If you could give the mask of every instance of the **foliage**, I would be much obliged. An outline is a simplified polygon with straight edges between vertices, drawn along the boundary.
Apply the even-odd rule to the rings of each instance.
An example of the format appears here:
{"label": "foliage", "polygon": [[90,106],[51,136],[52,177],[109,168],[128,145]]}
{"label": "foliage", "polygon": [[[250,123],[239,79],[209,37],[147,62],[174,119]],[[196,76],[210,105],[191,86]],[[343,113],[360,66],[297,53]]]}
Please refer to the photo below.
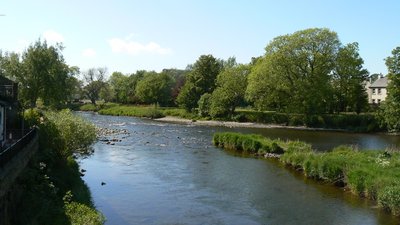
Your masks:
{"label": "foliage", "polygon": [[114,91],[108,83],[104,83],[104,85],[101,89],[99,95],[100,98],[103,99],[105,103],[113,101],[115,97],[115,93]]}
{"label": "foliage", "polygon": [[72,94],[70,85],[73,74],[73,70],[69,68],[64,59],[62,53],[63,47],[60,43],[53,46],[49,46],[46,41],[42,41],[39,39],[28,47],[21,55],[14,53],[10,53],[0,56],[0,66],[3,74],[8,77],[19,83],[19,97],[24,105],[35,108],[37,99],[41,98],[46,106],[58,107],[68,100]]}
{"label": "foliage", "polygon": [[94,125],[89,123],[80,117],[73,115],[71,111],[67,110],[63,110],[58,112],[54,112],[50,111],[45,113],[46,120],[43,125],[46,125],[46,123],[54,124],[61,138],[61,139],[65,140],[66,149],[65,150],[64,155],[69,156],[73,154],[87,154],[91,153],[90,145],[96,140],[96,133]]}
{"label": "foliage", "polygon": [[367,97],[367,93],[364,84],[368,77],[368,71],[362,67],[364,62],[359,53],[358,43],[350,43],[345,46],[340,48],[337,54],[336,63],[336,67],[334,71],[333,86],[334,86],[335,100],[336,105],[335,107],[335,111],[340,112],[348,112],[348,111],[360,113],[361,111],[365,110],[368,104]]}
{"label": "foliage", "polygon": [[211,95],[212,96],[210,93],[204,93],[200,98],[198,102],[198,111],[200,116],[205,117],[210,115]]}
{"label": "foliage", "polygon": [[[330,74],[335,65],[334,60],[340,46],[340,43],[336,33],[326,29],[318,29],[317,28],[299,31],[289,35],[280,36],[273,39],[266,48],[264,60],[260,60],[256,65],[255,71],[250,74],[248,94],[248,98],[254,101],[257,97],[258,89],[259,85],[252,82],[259,82],[266,85],[268,91],[266,95],[272,94],[272,96],[262,100],[263,104],[257,104],[261,106],[268,105],[276,105],[284,111],[310,114],[315,113],[326,112],[331,97]],[[289,99],[285,101],[280,101],[284,99]]]}
{"label": "foliage", "polygon": [[244,99],[245,92],[247,85],[247,77],[250,71],[249,66],[243,65],[239,65],[223,69],[225,70],[219,74],[217,78],[217,87],[212,94],[211,100],[210,111],[210,115],[213,117],[229,116],[233,115],[236,107],[243,103]]}
{"label": "foliage", "polygon": [[180,106],[184,108],[188,111],[193,111],[197,106],[197,104],[201,96],[206,93],[211,93],[215,89],[216,79],[222,68],[218,60],[211,55],[201,55],[194,65],[192,69],[186,78],[186,82],[177,98],[177,101]]}
{"label": "foliage", "polygon": [[382,105],[382,109],[380,113],[380,118],[384,127],[385,125],[390,132],[400,132],[400,47],[396,47],[392,52],[392,56],[386,58],[386,63],[389,72],[388,77],[388,85],[387,89],[388,93],[387,97],[385,101]]}
{"label": "foliage", "polygon": [[171,100],[172,83],[172,79],[168,75],[164,73],[149,72],[137,83],[136,90],[136,95],[138,99],[145,103],[149,104],[153,104],[158,105],[156,104],[164,105],[168,104]]}
{"label": "foliage", "polygon": [[282,113],[265,111],[265,112],[260,111],[246,110],[242,110],[235,112],[233,119],[240,118],[239,122],[253,122],[270,124],[274,124],[294,126],[303,126],[319,128],[336,129],[344,129],[354,131],[362,132],[366,132],[381,131],[383,128],[379,126],[379,122],[375,115],[371,114],[330,114],[314,115],[294,114]]}
{"label": "foliage", "polygon": [[184,109],[178,108],[161,108],[162,112],[165,116],[173,116],[188,119],[200,119],[199,115],[195,113],[188,112]]}
{"label": "foliage", "polygon": [[[253,102],[256,107],[261,110],[266,110],[270,109],[282,112],[299,113],[310,115],[346,110],[359,112],[365,108],[367,97],[362,86],[368,72],[362,68],[363,61],[358,53],[358,44],[354,43],[342,46],[336,33],[326,29],[315,28],[298,31],[292,34],[276,37],[268,44],[264,57],[255,61],[255,64],[249,76],[249,83],[246,92],[247,100]],[[342,98],[346,97],[346,101]]]}
{"label": "foliage", "polygon": [[104,88],[105,84],[105,77],[107,73],[107,69],[105,68],[92,68],[83,73],[83,74],[86,84],[84,88],[84,93],[89,100],[95,105],[97,100],[99,99],[101,90]]}
{"label": "foliage", "polygon": [[109,107],[99,110],[98,113],[104,115],[125,116],[143,117],[152,118],[159,118],[164,116],[162,112],[158,109],[153,108],[155,107],[143,106],[134,106],[126,105],[120,106],[115,106]]}
{"label": "foliage", "polygon": [[213,144],[219,147],[229,150],[233,150],[253,154],[261,154],[270,153],[283,154],[283,148],[281,147],[287,145],[283,141],[277,140],[272,140],[259,135],[245,134],[226,132],[223,133],[215,133],[213,137]]}
{"label": "foliage", "polygon": [[[59,225],[78,224],[90,224],[89,221],[97,221],[92,224],[103,224],[104,220],[100,213],[95,211],[91,198],[89,189],[81,178],[78,164],[73,158],[72,153],[77,153],[76,148],[86,147],[92,143],[94,132],[93,126],[84,121],[67,110],[59,112],[40,112],[36,109],[30,109],[24,114],[30,125],[35,125],[39,126],[39,152],[34,157],[17,181],[17,187],[23,188],[21,194],[21,201],[18,206],[18,217],[12,218],[12,224],[55,224]],[[65,195],[69,195],[69,202],[63,201]],[[79,144],[77,141],[83,141]]]}
{"label": "foliage", "polygon": [[101,225],[105,223],[105,219],[103,215],[97,211],[81,203],[73,201],[72,200],[73,195],[72,195],[71,191],[68,191],[64,197],[65,213],[71,223],[71,225]]}
{"label": "foliage", "polygon": [[84,111],[92,111],[97,112],[99,110],[99,106],[98,105],[88,104],[84,104],[80,106],[79,109],[79,110]]}

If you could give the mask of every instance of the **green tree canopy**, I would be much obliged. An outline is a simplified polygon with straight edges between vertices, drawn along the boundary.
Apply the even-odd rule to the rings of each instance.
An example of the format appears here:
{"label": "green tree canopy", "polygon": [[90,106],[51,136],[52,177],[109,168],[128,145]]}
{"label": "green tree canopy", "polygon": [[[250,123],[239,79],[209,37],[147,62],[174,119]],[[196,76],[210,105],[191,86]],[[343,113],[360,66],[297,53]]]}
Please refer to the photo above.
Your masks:
{"label": "green tree canopy", "polygon": [[84,92],[87,98],[89,98],[92,104],[96,105],[96,100],[98,100],[100,96],[100,93],[103,87],[105,87],[105,77],[107,73],[107,68],[103,67],[104,68],[92,68],[83,73],[83,76],[86,83],[86,85],[84,88]]}
{"label": "green tree canopy", "polygon": [[387,127],[389,131],[394,132],[400,132],[400,47],[396,47],[392,52],[392,55],[386,58],[386,65],[388,69],[389,82],[387,88],[388,94],[386,99],[382,105],[382,110],[381,117],[383,124]]}
{"label": "green tree canopy", "polygon": [[218,75],[217,80],[217,87],[212,94],[211,98],[210,113],[211,117],[216,117],[228,115],[232,115],[234,112],[236,107],[243,103],[246,89],[247,85],[247,77],[250,72],[250,65],[238,65],[226,69]]}
{"label": "green tree canopy", "polygon": [[[253,103],[259,109],[272,109],[280,111],[309,114],[316,114],[334,111],[334,97],[335,90],[333,73],[336,73],[338,92],[341,86],[350,90],[351,94],[342,108],[349,108],[356,111],[360,110],[365,104],[360,102],[365,102],[366,98],[362,91],[362,84],[368,72],[362,68],[362,60],[358,53],[358,45],[355,43],[344,46],[342,46],[336,33],[325,28],[315,28],[298,31],[292,34],[285,35],[274,38],[267,46],[265,56],[253,61],[254,67],[249,76],[249,83],[246,93],[246,98]],[[348,85],[338,85],[340,82]],[[348,81],[344,80],[348,77]]]}
{"label": "green tree canopy", "polygon": [[336,60],[336,67],[333,73],[334,79],[333,83],[335,92],[335,111],[340,112],[345,112],[350,111],[359,113],[368,106],[367,93],[365,87],[365,82],[367,79],[369,74],[367,70],[363,68],[363,60],[358,53],[359,49],[358,47],[358,43],[350,43],[340,48]]}
{"label": "green tree canopy", "polygon": [[137,83],[136,90],[136,95],[142,102],[150,104],[156,104],[164,105],[168,104],[171,100],[172,81],[171,77],[164,73],[149,72]]}
{"label": "green tree canopy", "polygon": [[110,86],[109,88],[114,92],[114,97],[115,102],[122,103],[127,103],[128,101],[128,93],[130,88],[129,83],[129,77],[124,75],[120,72],[113,72],[108,82]]}
{"label": "green tree canopy", "polygon": [[186,82],[181,91],[177,99],[179,105],[184,108],[188,111],[191,111],[198,106],[197,105],[198,101],[203,94],[207,93],[211,93],[215,88],[217,75],[221,72],[222,66],[218,60],[211,55],[201,55],[192,67],[190,72],[187,77]]}
{"label": "green tree canopy", "polygon": [[73,75],[71,72],[71,68],[65,63],[62,53],[63,47],[60,43],[53,46],[49,46],[46,41],[41,41],[40,39],[32,44],[23,52],[21,56],[15,53],[11,53],[1,54],[0,70],[3,75],[19,83],[20,86],[19,91],[19,97],[22,103],[31,107],[35,107],[38,97],[42,99],[44,104],[48,106],[58,106],[65,103],[70,97],[70,93],[66,93],[65,91],[71,89],[67,86],[71,83],[69,81]]}

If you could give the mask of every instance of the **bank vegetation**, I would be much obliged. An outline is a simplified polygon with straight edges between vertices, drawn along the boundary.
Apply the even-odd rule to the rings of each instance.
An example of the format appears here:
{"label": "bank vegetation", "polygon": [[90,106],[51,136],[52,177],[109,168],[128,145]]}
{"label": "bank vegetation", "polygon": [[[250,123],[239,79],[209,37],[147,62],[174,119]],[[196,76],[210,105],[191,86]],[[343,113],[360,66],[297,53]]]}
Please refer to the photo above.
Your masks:
{"label": "bank vegetation", "polygon": [[393,150],[362,150],[349,146],[339,146],[327,152],[319,152],[312,149],[311,145],[297,141],[272,140],[259,135],[254,135],[235,133],[215,133],[213,139],[214,145],[225,149],[252,154],[258,156],[278,158],[281,163],[303,173],[307,177],[338,186],[343,187],[347,190],[361,197],[365,197],[375,201],[379,207],[385,210],[390,211],[393,215],[400,216],[400,152]]}

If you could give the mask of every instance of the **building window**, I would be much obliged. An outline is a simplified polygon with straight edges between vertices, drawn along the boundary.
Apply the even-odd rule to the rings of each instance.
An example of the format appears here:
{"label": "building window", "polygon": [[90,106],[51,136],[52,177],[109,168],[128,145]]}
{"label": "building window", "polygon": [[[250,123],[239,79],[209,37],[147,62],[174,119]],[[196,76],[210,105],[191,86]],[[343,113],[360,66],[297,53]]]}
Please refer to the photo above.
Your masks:
{"label": "building window", "polygon": [[375,88],[372,89],[372,94],[375,94]]}
{"label": "building window", "polygon": [[378,95],[382,94],[381,93],[381,88],[378,88]]}
{"label": "building window", "polygon": [[375,104],[376,103],[374,98],[373,100],[372,98],[372,103]]}
{"label": "building window", "polygon": [[378,101],[378,105],[379,103],[380,105],[381,99],[376,100]]}

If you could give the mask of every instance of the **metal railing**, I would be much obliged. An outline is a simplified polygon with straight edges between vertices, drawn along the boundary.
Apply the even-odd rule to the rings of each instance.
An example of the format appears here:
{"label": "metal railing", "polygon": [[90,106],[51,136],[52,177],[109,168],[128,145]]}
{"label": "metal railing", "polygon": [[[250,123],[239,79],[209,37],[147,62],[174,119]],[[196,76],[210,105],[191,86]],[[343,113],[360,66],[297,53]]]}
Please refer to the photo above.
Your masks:
{"label": "metal railing", "polygon": [[[33,139],[37,134],[37,130],[38,129],[34,128],[30,130],[19,139],[15,142],[11,144],[11,145],[0,152],[0,168],[2,167],[9,161],[25,148]],[[19,133],[22,134],[21,130]]]}

